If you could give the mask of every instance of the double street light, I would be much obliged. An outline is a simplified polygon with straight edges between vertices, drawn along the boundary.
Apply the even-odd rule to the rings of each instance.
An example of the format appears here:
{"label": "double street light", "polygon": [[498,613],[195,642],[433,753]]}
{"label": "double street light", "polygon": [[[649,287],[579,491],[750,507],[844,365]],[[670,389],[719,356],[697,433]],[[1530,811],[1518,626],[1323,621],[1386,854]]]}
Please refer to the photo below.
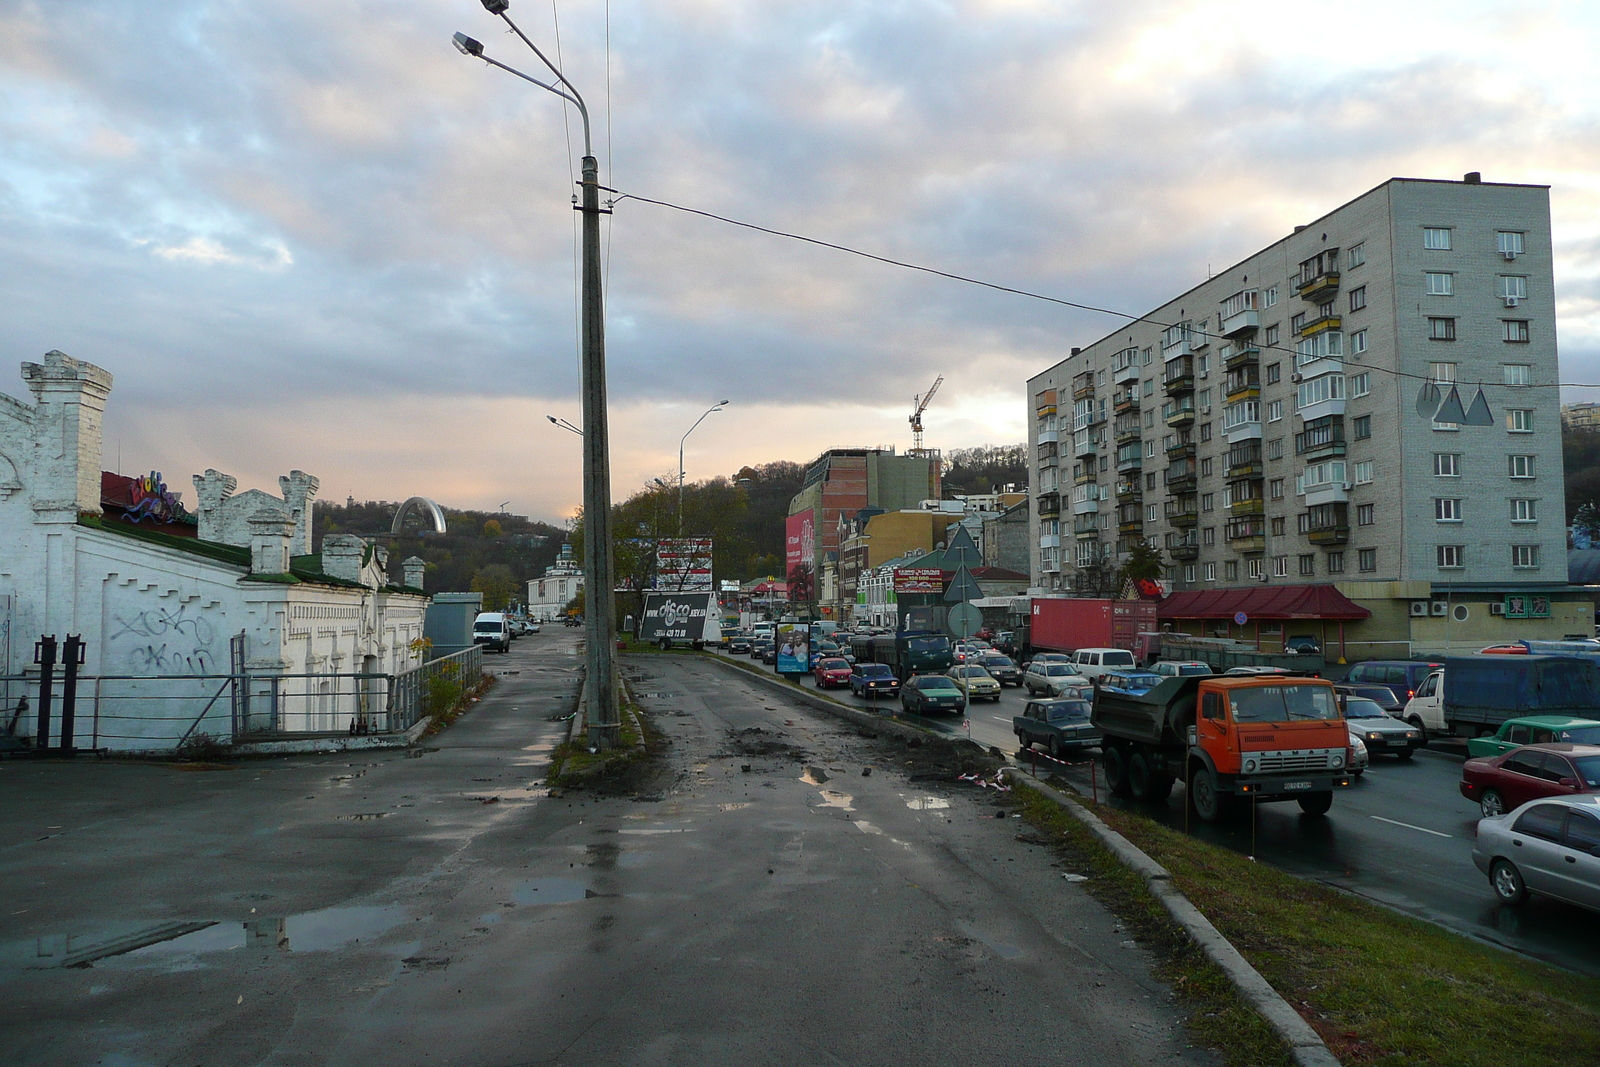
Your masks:
{"label": "double street light", "polygon": [[711,414],[722,410],[730,401],[725,399],[718,402],[701,415],[683,436],[680,440],[678,483],[678,499],[677,536],[681,539],[683,532],[683,509],[685,474],[684,459],[684,450],[687,437]]}
{"label": "double street light", "polygon": [[486,11],[501,18],[553,74],[554,82],[543,81],[485,55],[483,43],[458,32],[454,35],[454,46],[465,55],[477,58],[576,105],[583,122],[584,154],[582,158],[581,201],[574,207],[582,213],[581,328],[582,403],[583,429],[565,425],[583,437],[584,525],[585,576],[588,593],[585,615],[586,647],[587,732],[590,749],[610,748],[618,742],[620,724],[614,654],[615,614],[612,594],[614,587],[604,329],[598,217],[610,211],[600,207],[597,159],[593,155],[589,114],[580,92],[507,15],[510,0],[481,0]]}

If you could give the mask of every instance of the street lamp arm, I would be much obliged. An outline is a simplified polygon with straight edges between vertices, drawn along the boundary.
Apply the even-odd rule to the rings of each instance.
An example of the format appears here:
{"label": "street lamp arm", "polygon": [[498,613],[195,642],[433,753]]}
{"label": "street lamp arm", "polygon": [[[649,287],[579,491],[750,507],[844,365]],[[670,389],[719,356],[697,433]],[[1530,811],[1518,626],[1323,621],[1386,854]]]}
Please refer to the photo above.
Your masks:
{"label": "street lamp arm", "polygon": [[590,142],[590,129],[588,112],[581,98],[558,87],[540,80],[481,53],[478,57],[488,64],[503,70],[544,89],[576,105],[580,112],[584,130],[585,155],[592,155],[592,148]]}
{"label": "street lamp arm", "polygon": [[586,106],[576,88],[534,43],[519,28],[502,8],[499,15],[505,22],[524,42],[552,72],[561,83],[566,86],[570,93],[560,91],[531,78],[526,79],[541,85],[573,102],[578,108],[584,124],[585,156],[593,156],[590,140],[589,118]]}

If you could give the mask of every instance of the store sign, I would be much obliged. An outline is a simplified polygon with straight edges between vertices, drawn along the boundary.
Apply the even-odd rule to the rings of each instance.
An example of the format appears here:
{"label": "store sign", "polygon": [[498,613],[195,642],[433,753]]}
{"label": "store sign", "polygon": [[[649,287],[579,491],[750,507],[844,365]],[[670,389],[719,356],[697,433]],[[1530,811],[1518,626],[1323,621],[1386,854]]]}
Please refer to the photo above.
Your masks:
{"label": "store sign", "polygon": [[1548,596],[1534,595],[1507,595],[1504,600],[1504,616],[1509,619],[1550,618],[1550,604]]}
{"label": "store sign", "polygon": [[708,538],[661,539],[657,544],[654,588],[665,591],[680,592],[700,592],[712,590],[712,563],[713,541]]}

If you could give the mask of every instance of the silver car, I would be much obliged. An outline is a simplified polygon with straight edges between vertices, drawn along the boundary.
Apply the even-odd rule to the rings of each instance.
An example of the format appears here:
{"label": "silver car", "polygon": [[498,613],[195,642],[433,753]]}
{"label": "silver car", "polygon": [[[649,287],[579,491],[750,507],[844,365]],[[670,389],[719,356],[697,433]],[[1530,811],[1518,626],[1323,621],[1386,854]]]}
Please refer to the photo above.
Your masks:
{"label": "silver car", "polygon": [[1041,663],[1035,660],[1023,675],[1023,686],[1030,695],[1047,694],[1051,696],[1060,696],[1070,687],[1086,686],[1090,684],[1089,680],[1078,673],[1073,665],[1062,663]]}
{"label": "silver car", "polygon": [[1363,742],[1371,755],[1391,754],[1403,761],[1411,759],[1415,751],[1426,743],[1421,730],[1386,713],[1375,701],[1359,697],[1346,697],[1344,703],[1344,716],[1353,742],[1358,740]]}
{"label": "silver car", "polygon": [[1532,891],[1600,912],[1600,794],[1547,797],[1527,802],[1509,813],[1480,820],[1472,856],[1477,868],[1488,876],[1493,891],[1504,904],[1521,904]]}

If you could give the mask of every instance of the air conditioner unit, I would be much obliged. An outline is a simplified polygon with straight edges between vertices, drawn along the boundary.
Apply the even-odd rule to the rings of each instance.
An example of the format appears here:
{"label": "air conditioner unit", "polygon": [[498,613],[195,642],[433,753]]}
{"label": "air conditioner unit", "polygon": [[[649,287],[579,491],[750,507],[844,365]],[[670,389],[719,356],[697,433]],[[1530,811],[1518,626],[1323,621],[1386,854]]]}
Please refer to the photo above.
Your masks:
{"label": "air conditioner unit", "polygon": [[1299,373],[1294,373],[1290,375],[1292,384],[1300,384],[1304,377]]}
{"label": "air conditioner unit", "polygon": [[1435,601],[1431,603],[1431,615],[1435,617],[1445,617],[1448,613],[1448,606],[1446,602],[1440,601]]}
{"label": "air conditioner unit", "polygon": [[1508,308],[1514,308],[1518,306],[1520,298],[1515,296],[1506,296],[1504,299],[1504,305]]}
{"label": "air conditioner unit", "polygon": [[1503,250],[1502,254],[1507,261],[1514,261],[1518,254],[1516,251],[1510,250]]}
{"label": "air conditioner unit", "polygon": [[1503,603],[1493,603],[1489,604],[1491,616],[1503,616],[1505,613],[1505,607]]}
{"label": "air conditioner unit", "polygon": [[1414,617],[1426,617],[1429,613],[1429,603],[1426,601],[1412,601],[1410,607],[1410,614]]}

